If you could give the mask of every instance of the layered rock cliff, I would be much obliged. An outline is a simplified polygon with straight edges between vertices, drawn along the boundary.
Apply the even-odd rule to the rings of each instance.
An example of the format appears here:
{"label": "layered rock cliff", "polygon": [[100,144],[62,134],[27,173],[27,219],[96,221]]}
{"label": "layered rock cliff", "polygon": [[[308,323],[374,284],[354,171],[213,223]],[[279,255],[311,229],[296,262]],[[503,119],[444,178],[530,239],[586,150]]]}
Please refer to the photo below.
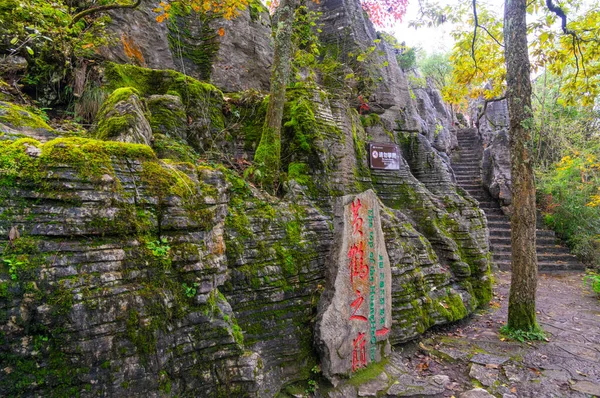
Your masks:
{"label": "layered rock cliff", "polygon": [[[448,160],[456,141],[438,93],[428,88],[412,89],[397,62],[392,46],[379,38],[357,1],[321,1],[323,62],[335,57],[334,72],[315,68],[313,80],[300,79],[288,89],[284,125],[283,185],[277,198],[248,182],[240,170],[247,166],[259,139],[268,99],[258,91],[266,88],[271,54],[269,18],[262,8],[249,8],[237,19],[226,22],[181,9],[167,25],[154,25],[150,1],[131,14],[113,14],[112,31],[144,55],[133,60],[121,47],[106,48],[107,61],[98,71],[106,98],[90,131],[65,133],[51,128],[12,98],[0,103],[0,209],[1,254],[4,264],[0,272],[0,393],[10,396],[275,396],[290,384],[308,379],[319,360],[313,340],[314,322],[332,247],[334,198],[373,189],[382,202],[380,216],[392,273],[392,345],[408,341],[431,327],[463,318],[491,299],[487,222],[473,199],[455,184]],[[369,169],[366,142],[395,143],[402,149],[399,171]],[[223,38],[214,33],[221,24],[228,27]],[[359,113],[359,94],[369,109]],[[353,74],[353,83],[332,79]],[[365,61],[356,61],[362,51]]]}

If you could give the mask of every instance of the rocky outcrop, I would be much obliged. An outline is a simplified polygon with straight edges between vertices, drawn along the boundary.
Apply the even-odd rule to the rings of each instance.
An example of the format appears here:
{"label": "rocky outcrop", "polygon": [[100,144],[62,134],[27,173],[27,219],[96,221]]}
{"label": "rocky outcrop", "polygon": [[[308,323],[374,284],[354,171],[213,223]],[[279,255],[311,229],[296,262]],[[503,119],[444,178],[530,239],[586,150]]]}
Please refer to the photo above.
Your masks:
{"label": "rocky outcrop", "polygon": [[453,117],[442,100],[440,92],[434,88],[432,84],[418,74],[413,72],[409,77],[409,84],[416,102],[418,115],[422,120],[423,132],[436,150],[449,154],[458,147],[456,135],[456,130],[453,121]]}
{"label": "rocky outcrop", "polygon": [[508,129],[503,129],[495,132],[488,145],[483,152],[481,177],[483,185],[493,198],[497,198],[505,213],[510,213],[510,207],[512,203],[510,151]]}
{"label": "rocky outcrop", "polygon": [[146,116],[147,110],[143,102],[141,101],[139,92],[135,89],[130,87],[124,87],[116,90],[107,98],[99,112],[97,118],[98,119],[95,131],[95,137],[101,139],[149,145],[153,142],[152,130]]}
{"label": "rocky outcrop", "polygon": [[481,174],[483,185],[493,198],[498,199],[504,211],[509,214],[512,201],[510,156],[508,126],[509,128],[508,108],[505,100],[486,103],[482,100],[478,100],[472,107],[472,120],[476,121],[480,138],[483,145],[482,167]]}
{"label": "rocky outcrop", "polygon": [[56,138],[56,134],[52,128],[38,115],[23,107],[7,101],[0,101],[0,140],[12,140],[24,137],[34,138],[40,141],[46,141],[50,139]]}
{"label": "rocky outcrop", "polygon": [[[173,69],[198,79],[212,82],[225,91],[238,91],[249,89],[268,90],[270,74],[264,72],[269,70],[272,60],[270,17],[265,7],[258,1],[253,1],[235,18],[227,20],[208,13],[194,11],[187,5],[175,3],[169,11],[170,17],[160,24],[155,18],[160,14],[153,11],[157,6],[156,1],[144,0],[138,8],[126,12],[116,11],[111,13],[111,21],[108,29],[115,38],[117,44],[103,48],[102,52],[107,59],[121,63],[129,63],[150,68]],[[218,32],[222,28],[224,33],[221,37]]]}

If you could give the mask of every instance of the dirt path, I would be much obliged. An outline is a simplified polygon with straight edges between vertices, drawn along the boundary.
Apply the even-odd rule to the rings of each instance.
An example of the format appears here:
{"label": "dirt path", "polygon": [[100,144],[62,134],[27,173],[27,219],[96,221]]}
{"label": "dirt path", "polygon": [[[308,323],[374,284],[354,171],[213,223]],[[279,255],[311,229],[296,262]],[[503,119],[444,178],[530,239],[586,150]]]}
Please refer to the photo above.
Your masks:
{"label": "dirt path", "polygon": [[465,391],[477,386],[482,387],[497,397],[581,397],[600,396],[600,302],[582,283],[583,273],[541,274],[538,283],[538,321],[548,335],[549,341],[526,344],[502,339],[497,330],[506,322],[510,279],[510,272],[497,272],[496,277],[495,296],[490,308],[456,325],[428,334],[419,345],[419,350],[412,355],[404,354],[405,366],[424,377],[439,374],[448,375],[450,379],[445,391],[437,396],[459,396]]}

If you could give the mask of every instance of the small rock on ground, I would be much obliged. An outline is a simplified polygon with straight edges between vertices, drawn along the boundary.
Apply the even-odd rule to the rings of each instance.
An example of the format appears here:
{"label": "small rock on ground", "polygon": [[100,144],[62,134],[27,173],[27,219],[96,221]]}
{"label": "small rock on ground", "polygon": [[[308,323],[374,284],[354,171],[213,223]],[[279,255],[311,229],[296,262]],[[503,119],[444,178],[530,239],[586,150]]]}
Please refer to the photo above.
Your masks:
{"label": "small rock on ground", "polygon": [[485,390],[480,388],[477,388],[461,393],[459,397],[462,398],[495,398],[494,396]]}

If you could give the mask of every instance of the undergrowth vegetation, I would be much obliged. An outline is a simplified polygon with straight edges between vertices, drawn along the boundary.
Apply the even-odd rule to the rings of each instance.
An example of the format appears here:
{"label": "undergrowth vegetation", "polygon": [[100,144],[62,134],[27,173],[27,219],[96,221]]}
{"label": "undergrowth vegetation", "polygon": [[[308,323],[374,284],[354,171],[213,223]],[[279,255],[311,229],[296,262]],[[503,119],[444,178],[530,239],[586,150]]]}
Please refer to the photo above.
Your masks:
{"label": "undergrowth vegetation", "polygon": [[532,144],[537,164],[538,190],[538,199],[546,224],[557,232],[568,244],[574,253],[587,265],[600,269],[600,133],[597,123],[598,113],[593,108],[576,105],[567,105],[561,102],[559,94],[560,79],[550,76],[542,76],[534,87],[536,91],[536,128]]}

